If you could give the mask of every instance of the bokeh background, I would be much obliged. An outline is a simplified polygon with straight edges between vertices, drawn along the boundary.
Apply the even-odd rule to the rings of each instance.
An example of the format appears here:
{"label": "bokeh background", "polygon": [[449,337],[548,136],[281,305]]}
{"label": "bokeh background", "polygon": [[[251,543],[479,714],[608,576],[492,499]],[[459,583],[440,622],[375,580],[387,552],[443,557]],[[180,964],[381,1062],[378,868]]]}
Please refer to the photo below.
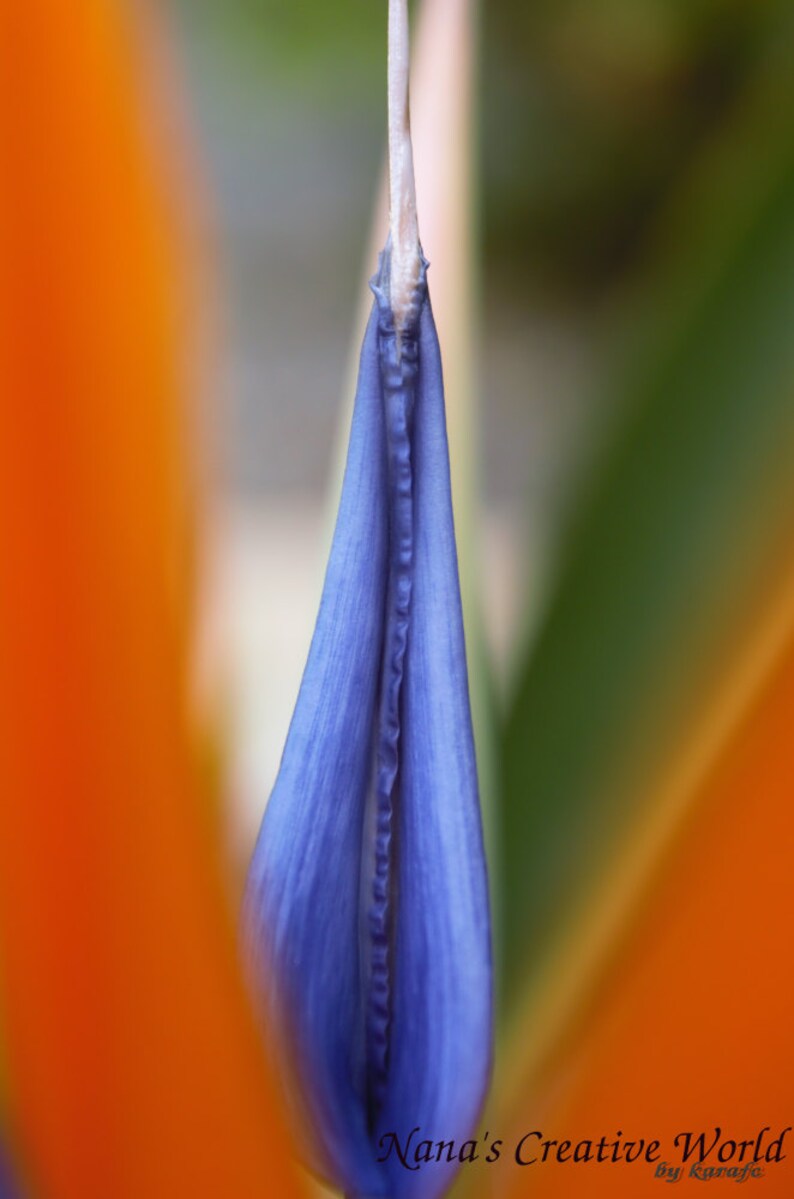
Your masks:
{"label": "bokeh background", "polygon": [[[782,0],[536,0],[426,0],[416,6],[418,61],[414,109],[421,223],[442,339],[472,688],[494,906],[500,1012],[494,1085],[485,1121],[508,1139],[537,1126],[554,1136],[654,1135],[719,1126],[739,1138],[785,1127],[793,1111],[790,953],[794,675],[794,9]],[[0,762],[5,783],[0,826],[2,1124],[12,1184],[25,1196],[128,1196],[308,1194],[313,1184],[297,1172],[236,967],[233,926],[248,855],[276,769],[314,622],[349,416],[352,365],[382,224],[385,3],[174,0],[160,6],[111,0],[10,4],[0,72],[0,263]],[[582,1166],[520,1169],[463,1170],[458,1189],[474,1196],[653,1195],[651,1171]],[[771,1197],[793,1192],[789,1160],[756,1182]]]}

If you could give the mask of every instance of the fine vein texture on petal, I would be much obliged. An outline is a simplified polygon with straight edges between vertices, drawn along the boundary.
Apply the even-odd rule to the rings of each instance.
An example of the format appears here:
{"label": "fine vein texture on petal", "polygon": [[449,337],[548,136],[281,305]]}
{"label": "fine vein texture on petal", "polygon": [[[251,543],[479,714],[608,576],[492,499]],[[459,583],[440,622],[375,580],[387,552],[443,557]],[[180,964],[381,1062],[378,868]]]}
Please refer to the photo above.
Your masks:
{"label": "fine vein texture on petal", "polygon": [[254,985],[314,1167],[348,1194],[364,1199],[433,1199],[449,1186],[455,1166],[433,1163],[409,1172],[393,1152],[382,1163],[392,1132],[404,1144],[414,1128],[418,1139],[463,1141],[472,1133],[487,1086],[491,1049],[491,975],[489,915],[453,526],[440,354],[423,269],[408,317],[397,334],[388,296],[388,246],[373,286],[376,301],[364,340],[343,492],[317,623],[280,770],[254,853],[245,900],[244,932]]}

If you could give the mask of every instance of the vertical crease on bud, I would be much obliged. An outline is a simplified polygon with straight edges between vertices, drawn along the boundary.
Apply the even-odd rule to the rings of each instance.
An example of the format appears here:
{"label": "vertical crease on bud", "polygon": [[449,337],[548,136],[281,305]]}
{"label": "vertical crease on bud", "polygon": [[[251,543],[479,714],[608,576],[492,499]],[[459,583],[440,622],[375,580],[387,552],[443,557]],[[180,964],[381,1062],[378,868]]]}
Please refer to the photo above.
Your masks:
{"label": "vertical crease on bud", "polygon": [[376,807],[374,864],[368,899],[369,973],[366,1025],[366,1059],[369,1120],[373,1128],[385,1096],[388,1073],[391,978],[391,892],[393,884],[393,860],[396,850],[394,831],[395,806],[399,801],[401,698],[405,658],[410,630],[414,551],[412,429],[418,361],[418,320],[426,294],[426,263],[421,259],[420,276],[398,331],[389,296],[390,246],[381,258],[379,276],[370,283],[378,304],[378,328],[387,450],[389,571],[379,698],[375,798]]}

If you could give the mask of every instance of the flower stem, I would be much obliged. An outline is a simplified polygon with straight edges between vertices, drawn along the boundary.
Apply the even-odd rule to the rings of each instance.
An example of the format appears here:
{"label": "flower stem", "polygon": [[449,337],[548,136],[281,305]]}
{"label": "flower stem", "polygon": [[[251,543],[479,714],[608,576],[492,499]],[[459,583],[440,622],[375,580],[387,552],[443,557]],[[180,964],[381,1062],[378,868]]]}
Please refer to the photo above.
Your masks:
{"label": "flower stem", "polygon": [[391,261],[390,300],[399,338],[409,313],[420,273],[420,254],[409,108],[409,70],[410,62],[408,8],[407,0],[389,0],[388,39],[388,125]]}

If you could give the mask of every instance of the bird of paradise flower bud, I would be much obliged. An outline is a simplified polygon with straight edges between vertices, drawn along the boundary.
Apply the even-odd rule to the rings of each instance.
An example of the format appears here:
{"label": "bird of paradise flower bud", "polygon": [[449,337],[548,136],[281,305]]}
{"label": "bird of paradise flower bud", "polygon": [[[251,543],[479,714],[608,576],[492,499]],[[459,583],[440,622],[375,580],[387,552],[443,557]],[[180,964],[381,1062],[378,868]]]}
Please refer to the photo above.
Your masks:
{"label": "bird of paradise flower bud", "polygon": [[424,258],[398,327],[388,291],[391,256],[388,245],[372,286],[376,300],[364,339],[344,484],[318,619],[283,758],[254,853],[244,905],[245,942],[255,985],[307,1143],[310,1164],[349,1196],[429,1199],[446,1191],[456,1166],[444,1160],[410,1170],[389,1150],[391,1132],[404,1144],[414,1129],[430,1141],[466,1140],[478,1117],[490,1070],[492,1009],[489,913],[453,524],[440,352],[427,290]]}

